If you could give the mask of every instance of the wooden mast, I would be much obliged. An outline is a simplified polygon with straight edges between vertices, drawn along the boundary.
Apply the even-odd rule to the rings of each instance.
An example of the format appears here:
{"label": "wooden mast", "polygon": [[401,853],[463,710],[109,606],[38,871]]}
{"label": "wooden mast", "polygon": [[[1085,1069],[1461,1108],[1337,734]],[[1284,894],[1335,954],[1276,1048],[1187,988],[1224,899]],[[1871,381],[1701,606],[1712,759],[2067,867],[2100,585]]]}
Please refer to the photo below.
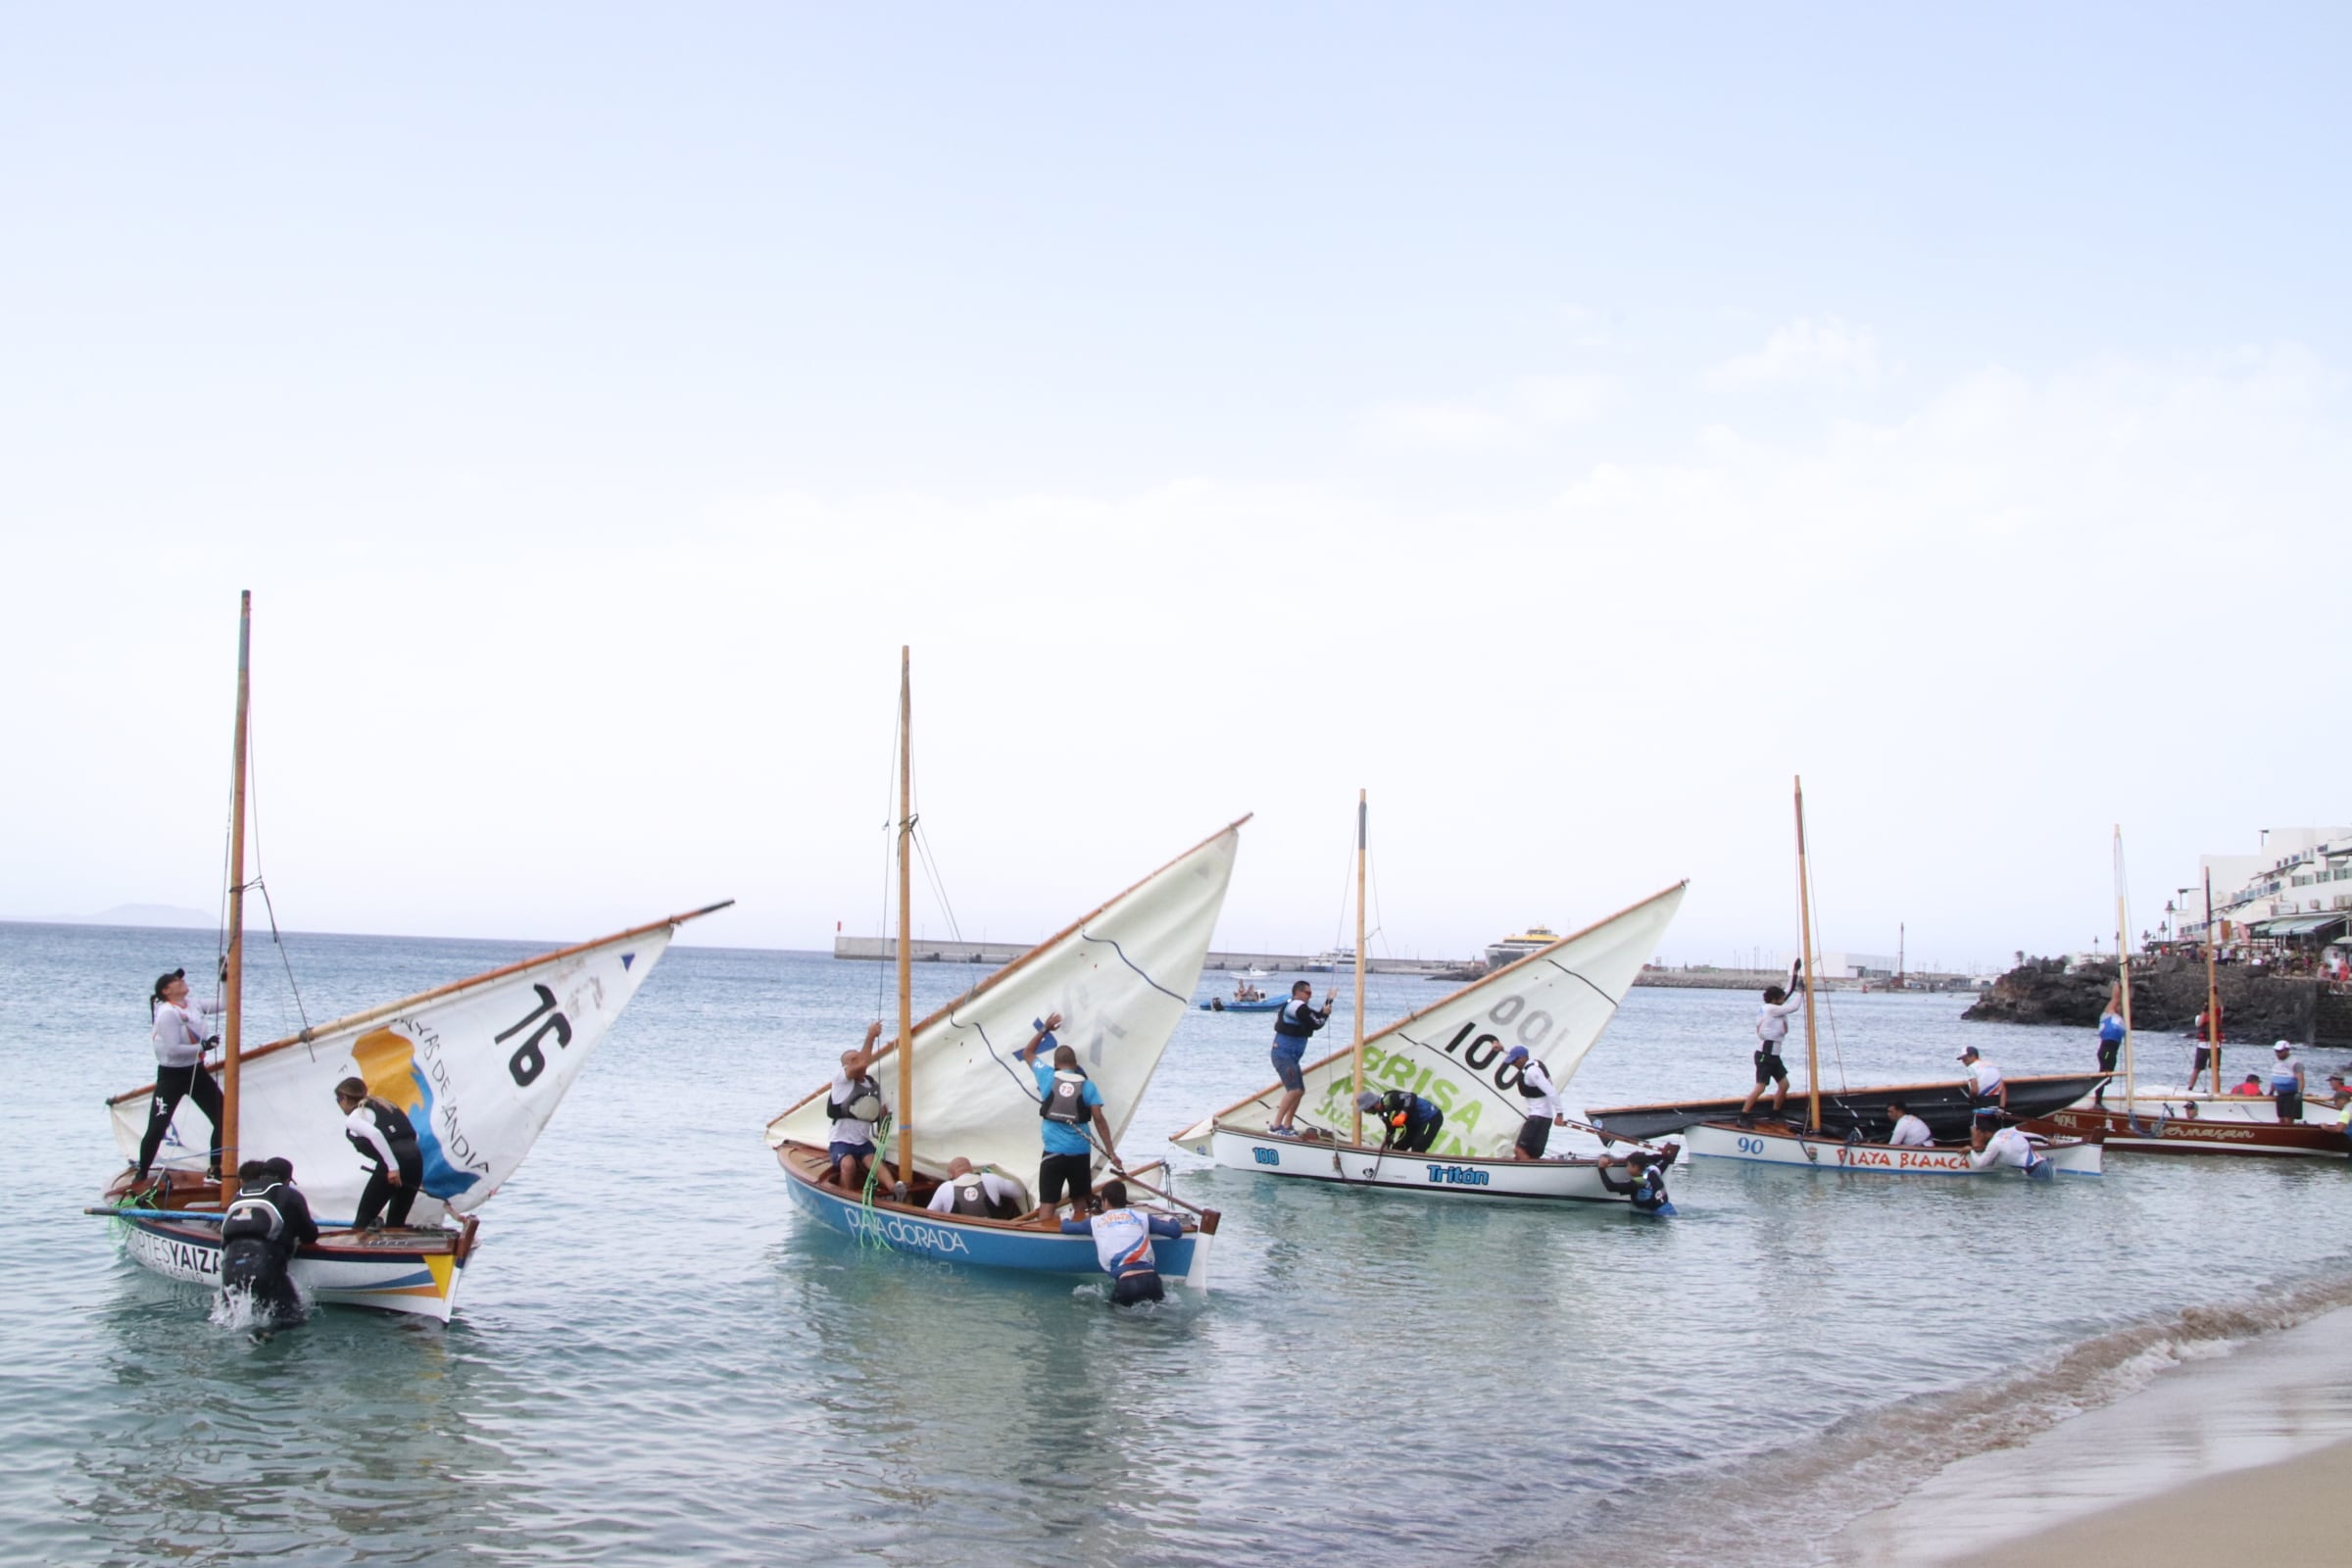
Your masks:
{"label": "wooden mast", "polygon": [[1364,1039],[1365,932],[1365,902],[1368,808],[1366,790],[1359,788],[1353,1003],[1352,1079],[1351,1103],[1355,1107],[1351,1143],[1360,1146],[1364,1143],[1361,1108],[1354,1099],[1364,1092],[1363,1043]]}
{"label": "wooden mast", "polygon": [[912,828],[910,740],[910,649],[903,644],[900,730],[900,817],[898,827],[898,890],[897,973],[899,1084],[896,1163],[899,1182],[910,1184],[913,1178],[913,1078],[911,1054],[912,1020],[910,956],[910,840]]}
{"label": "wooden mast", "polygon": [[1800,957],[1804,987],[1808,1070],[1809,1130],[1817,1134],[1821,1129],[1820,1079],[1816,1024],[1815,982],[1809,902],[1809,879],[1800,775],[1793,781],[1800,908]]}
{"label": "wooden mast", "polygon": [[224,1203],[240,1161],[239,1110],[242,1009],[242,942],[250,678],[251,592],[241,593],[236,703],[232,751],[232,811],[228,888],[227,942],[222,975],[224,1013],[222,1033],[221,1095],[218,1189]]}
{"label": "wooden mast", "polygon": [[2215,951],[2215,940],[2211,889],[2211,873],[2208,867],[2203,874],[2205,908],[2205,953],[2208,983],[2207,1031],[2212,1076],[2212,1092],[2217,1095],[2223,1094],[2221,1060],[2222,1033]]}
{"label": "wooden mast", "polygon": [[2128,1112],[2132,1102],[2135,1085],[2133,1058],[2127,897],[2124,875],[2124,858],[2120,827],[2118,823],[2114,830],[2114,869],[2116,890],[2120,1008],[2124,1026],[2123,1056],[2125,1079],[2125,1099]]}

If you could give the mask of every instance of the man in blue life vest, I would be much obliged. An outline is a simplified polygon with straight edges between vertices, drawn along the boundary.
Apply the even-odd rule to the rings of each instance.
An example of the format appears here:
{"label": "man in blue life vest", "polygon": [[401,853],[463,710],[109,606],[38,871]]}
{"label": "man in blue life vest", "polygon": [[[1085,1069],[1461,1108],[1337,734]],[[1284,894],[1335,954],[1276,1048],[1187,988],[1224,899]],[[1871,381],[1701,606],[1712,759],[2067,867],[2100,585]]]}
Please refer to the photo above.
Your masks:
{"label": "man in blue life vest", "polygon": [[1275,1015],[1275,1036],[1271,1052],[1272,1063],[1285,1092],[1266,1131],[1273,1136],[1298,1137],[1293,1121],[1305,1091],[1301,1060],[1309,1038],[1329,1022],[1336,996],[1327,996],[1320,1009],[1312,1007],[1312,985],[1304,980],[1294,983],[1291,996]]}
{"label": "man in blue life vest", "polygon": [[1100,1265],[1114,1279],[1111,1303],[1116,1306],[1162,1300],[1164,1294],[1152,1244],[1152,1238],[1180,1239],[1183,1227],[1174,1218],[1131,1209],[1123,1181],[1115,1179],[1103,1183],[1099,1195],[1100,1210],[1095,1215],[1064,1220],[1059,1227],[1063,1234],[1091,1234],[1096,1244]]}
{"label": "man in blue life vest", "polygon": [[[1055,1042],[1053,1031],[1060,1026],[1063,1016],[1057,1012],[1035,1022],[1035,1034],[1017,1055],[1032,1068],[1039,1100],[1043,1150],[1039,1173],[1038,1200],[1042,1213],[1056,1211],[1066,1191],[1074,1211],[1093,1192],[1092,1173],[1095,1145],[1087,1136],[1090,1123],[1112,1169],[1125,1173],[1103,1111],[1101,1092],[1081,1068],[1074,1049]],[[1038,1058],[1050,1050],[1051,1064]]]}
{"label": "man in blue life vest", "polygon": [[[2119,981],[2098,1023],[2098,1066],[2101,1073],[2111,1074],[2117,1071],[2120,1052],[2129,1030],[2121,1011],[2121,986]],[[2102,1105],[2106,1084],[2103,1079],[2094,1092],[2094,1105]],[[2193,1070],[2190,1089],[2195,1087]]]}
{"label": "man in blue life vest", "polygon": [[1382,1134],[1381,1150],[1414,1153],[1430,1151],[1446,1120],[1442,1108],[1429,1100],[1400,1089],[1385,1093],[1367,1090],[1356,1096],[1355,1104],[1367,1117],[1377,1118]]}

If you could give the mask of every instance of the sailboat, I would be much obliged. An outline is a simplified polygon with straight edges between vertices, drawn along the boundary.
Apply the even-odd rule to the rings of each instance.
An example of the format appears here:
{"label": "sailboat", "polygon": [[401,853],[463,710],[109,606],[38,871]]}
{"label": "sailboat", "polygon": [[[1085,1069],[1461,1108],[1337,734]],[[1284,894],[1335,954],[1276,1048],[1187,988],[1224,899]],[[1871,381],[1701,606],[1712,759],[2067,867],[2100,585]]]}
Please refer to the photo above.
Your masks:
{"label": "sailboat", "polygon": [[2301,1119],[2279,1122],[2274,1099],[2222,1094],[2220,1008],[2213,955],[2210,876],[2207,881],[2207,1048],[2212,1075],[2211,1091],[2139,1085],[2134,1069],[2128,901],[2120,824],[2114,841],[2119,968],[2118,1001],[2125,1031],[2122,1053],[2124,1091],[2119,1104],[2112,1096],[2104,1104],[2086,1102],[2057,1110],[2029,1125],[2057,1133],[2103,1137],[2109,1148],[2132,1152],[2334,1157],[2352,1156],[2352,1139],[2337,1122],[2335,1110],[2307,1102]]}
{"label": "sailboat", "polygon": [[[1679,883],[1579,932],[1557,940],[1367,1037],[1363,1027],[1363,909],[1369,805],[1359,793],[1353,1041],[1349,1047],[1305,1066],[1300,1137],[1267,1131],[1283,1089],[1278,1083],[1177,1133],[1171,1141],[1225,1167],[1273,1176],[1460,1196],[1628,1202],[1602,1185],[1596,1161],[1587,1158],[1514,1160],[1511,1147],[1524,1120],[1521,1068],[1503,1060],[1511,1046],[1521,1045],[1544,1063],[1556,1087],[1565,1085],[1593,1046],[1678,908],[1688,884]],[[1405,1089],[1434,1102],[1446,1114],[1437,1142],[1428,1152],[1399,1152],[1367,1141],[1354,1097],[1368,1087]]]}
{"label": "sailboat", "polygon": [[[1841,1139],[1829,1136],[1824,1128],[1817,1024],[1818,986],[1814,982],[1814,934],[1801,779],[1796,780],[1794,791],[1800,927],[1800,973],[1807,978],[1803,995],[1808,1070],[1807,1114],[1802,1126],[1757,1119],[1700,1121],[1686,1128],[1687,1146],[1692,1155],[1887,1175],[1952,1175],[1992,1174],[1976,1168],[1966,1142],[1906,1146],[1868,1141],[1857,1121]],[[2097,1174],[2102,1168],[2098,1141],[2032,1134],[2036,1147],[2057,1174]],[[1886,1099],[1905,1099],[1901,1090],[1878,1091],[1883,1125]]]}
{"label": "sailboat", "polygon": [[[479,1209],[520,1163],[594,1049],[654,967],[680,924],[728,906],[724,903],[657,920],[348,1015],[248,1051],[243,1045],[243,946],[251,608],[249,591],[241,604],[221,1031],[220,1150],[189,1137],[204,1118],[184,1100],[166,1138],[165,1155],[143,1185],[128,1168],[106,1187],[100,1212],[121,1220],[131,1259],[175,1281],[218,1286],[220,1276],[220,1225],[242,1158],[287,1157],[324,1234],[293,1256],[290,1278],[315,1302],[370,1306],[447,1321],[476,1241]],[[422,1189],[404,1227],[356,1231],[334,1218],[356,1212],[367,1171],[346,1141],[332,1089],[347,1076],[364,1079],[371,1095],[406,1110],[422,1146]],[[134,1161],[148,1123],[152,1085],[110,1098],[108,1107],[118,1147]],[[221,1180],[204,1174],[216,1156]]]}
{"label": "sailboat", "polygon": [[[1041,1106],[1030,1069],[1016,1056],[1041,1019],[1058,1011],[1065,1019],[1058,1033],[1098,1090],[1114,1142],[1123,1134],[1196,988],[1230,879],[1244,816],[988,976],[955,1002],[918,1021],[912,1017],[909,960],[911,795],[909,662],[902,651],[898,844],[898,1028],[875,1072],[896,1061],[896,1125],[877,1141],[877,1177],[863,1192],[846,1191],[828,1181],[828,1087],[821,1086],[770,1122],[766,1134],[796,1205],[827,1227],[888,1250],[957,1262],[1051,1274],[1100,1275],[1095,1243],[1086,1235],[1062,1235],[1052,1215],[1005,1220],[936,1213],[926,1207],[955,1156],[1022,1186],[1039,1161]],[[1185,1228],[1181,1238],[1153,1243],[1161,1275],[1204,1290],[1217,1211],[1193,1208],[1141,1179],[1160,1168],[1150,1164],[1125,1172],[1128,1185],[1161,1200]],[[880,1174],[885,1163],[906,1190],[903,1200]],[[1100,1177],[1106,1152],[1096,1151],[1095,1171]]]}

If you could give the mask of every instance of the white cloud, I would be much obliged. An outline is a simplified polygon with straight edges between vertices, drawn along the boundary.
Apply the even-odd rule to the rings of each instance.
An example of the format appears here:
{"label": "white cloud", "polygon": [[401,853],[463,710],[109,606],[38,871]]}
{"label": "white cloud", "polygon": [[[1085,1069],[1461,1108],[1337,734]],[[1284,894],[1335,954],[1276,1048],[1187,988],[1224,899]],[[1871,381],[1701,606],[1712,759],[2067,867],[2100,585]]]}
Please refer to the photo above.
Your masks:
{"label": "white cloud", "polygon": [[1852,327],[1834,315],[1817,321],[1804,317],[1775,330],[1760,350],[1734,358],[1703,372],[1702,382],[1717,390],[1762,385],[1869,385],[1878,379],[1880,368],[1877,338],[1869,329]]}
{"label": "white cloud", "polygon": [[1382,445],[1424,451],[1489,452],[1537,449],[1551,430],[1595,422],[1619,402],[1619,385],[1609,376],[1587,373],[1566,373],[1524,377],[1488,402],[1391,405],[1374,411],[1369,421],[1375,440]]}

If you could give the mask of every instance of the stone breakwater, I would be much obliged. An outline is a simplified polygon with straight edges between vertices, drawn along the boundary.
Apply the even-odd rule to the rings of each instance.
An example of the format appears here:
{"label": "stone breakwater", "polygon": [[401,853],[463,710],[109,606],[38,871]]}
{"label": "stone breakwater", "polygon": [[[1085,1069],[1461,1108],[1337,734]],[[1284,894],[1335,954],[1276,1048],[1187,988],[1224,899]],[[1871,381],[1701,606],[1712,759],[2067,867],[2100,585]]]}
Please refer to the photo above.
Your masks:
{"label": "stone breakwater", "polygon": [[[2328,995],[2316,979],[2272,977],[2241,965],[2223,965],[2217,975],[2229,1043],[2261,1043],[2283,1039],[2303,1045],[2352,1046],[2352,998]],[[1969,1020],[2094,1028],[2118,976],[2114,961],[2068,969],[2063,959],[2031,959],[1997,979],[1991,989],[1962,1015]],[[2132,1019],[2135,1030],[2188,1032],[2207,1002],[2207,976],[2202,962],[2177,956],[2134,962],[2132,973]]]}

